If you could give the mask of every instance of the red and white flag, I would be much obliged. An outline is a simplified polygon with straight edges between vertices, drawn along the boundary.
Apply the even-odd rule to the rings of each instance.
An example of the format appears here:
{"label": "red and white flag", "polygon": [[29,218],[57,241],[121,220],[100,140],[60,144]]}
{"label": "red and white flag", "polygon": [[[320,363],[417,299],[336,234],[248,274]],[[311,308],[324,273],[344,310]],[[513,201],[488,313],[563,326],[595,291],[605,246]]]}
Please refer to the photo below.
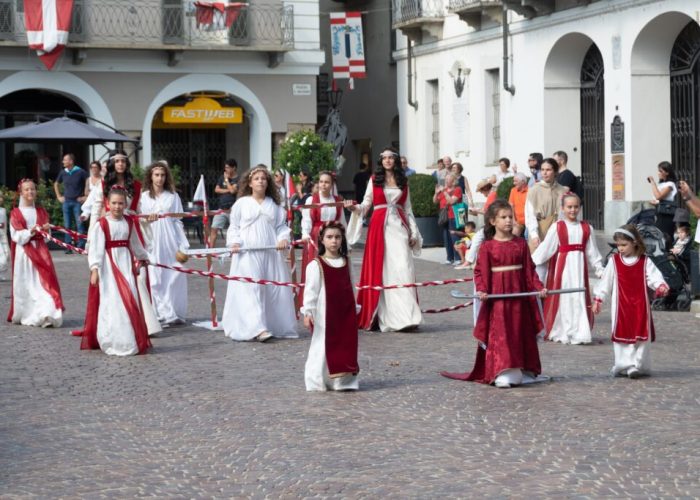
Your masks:
{"label": "red and white flag", "polygon": [[70,29],[73,5],[73,0],[24,0],[25,24],[29,47],[35,50],[47,69],[51,70],[62,52],[67,42]]}
{"label": "red and white flag", "polygon": [[350,87],[353,88],[353,78],[366,78],[365,55],[363,40],[362,17],[361,12],[330,12],[331,45],[333,74],[333,85],[335,91],[335,79],[348,78]]}

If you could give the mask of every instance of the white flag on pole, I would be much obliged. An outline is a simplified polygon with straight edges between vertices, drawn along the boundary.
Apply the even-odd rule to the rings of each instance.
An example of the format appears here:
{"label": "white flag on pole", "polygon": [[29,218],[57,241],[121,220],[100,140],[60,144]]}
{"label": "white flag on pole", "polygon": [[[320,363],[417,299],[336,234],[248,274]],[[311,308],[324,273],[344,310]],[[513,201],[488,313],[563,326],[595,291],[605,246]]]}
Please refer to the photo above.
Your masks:
{"label": "white flag on pole", "polygon": [[207,206],[207,201],[206,190],[204,180],[204,176],[201,174],[200,179],[194,194],[192,201],[197,204],[201,205],[205,207]]}

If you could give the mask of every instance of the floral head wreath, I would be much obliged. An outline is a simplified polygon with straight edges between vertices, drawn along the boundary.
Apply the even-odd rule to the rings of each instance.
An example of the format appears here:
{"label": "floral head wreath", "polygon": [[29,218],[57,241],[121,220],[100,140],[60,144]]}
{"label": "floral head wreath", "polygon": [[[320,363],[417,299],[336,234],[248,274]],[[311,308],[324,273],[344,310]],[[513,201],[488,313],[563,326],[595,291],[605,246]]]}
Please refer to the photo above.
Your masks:
{"label": "floral head wreath", "polygon": [[117,153],[109,157],[110,161],[118,159],[128,159],[127,155],[121,153]]}
{"label": "floral head wreath", "polygon": [[112,186],[111,185],[109,192],[110,190],[110,193],[114,191],[121,191],[125,192],[127,191],[125,187],[121,185],[116,184]]}
{"label": "floral head wreath", "polygon": [[248,180],[252,179],[252,177],[255,173],[259,171],[263,171],[269,175],[269,172],[266,166],[257,166],[253,168],[252,168],[248,174]]}

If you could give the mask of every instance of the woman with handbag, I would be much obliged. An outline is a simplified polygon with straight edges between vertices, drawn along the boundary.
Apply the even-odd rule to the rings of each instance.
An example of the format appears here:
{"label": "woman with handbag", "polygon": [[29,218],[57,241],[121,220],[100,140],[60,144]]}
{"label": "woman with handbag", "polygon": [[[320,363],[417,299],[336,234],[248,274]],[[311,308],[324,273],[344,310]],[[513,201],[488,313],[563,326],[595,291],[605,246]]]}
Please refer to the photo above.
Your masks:
{"label": "woman with handbag", "polygon": [[439,204],[440,212],[438,222],[442,230],[447,260],[443,263],[453,265],[460,265],[461,261],[455,251],[454,246],[457,239],[453,232],[456,231],[455,220],[455,215],[451,206],[462,201],[462,190],[455,185],[455,176],[451,172],[446,174],[445,179],[445,186],[436,185],[433,199],[433,203]]}
{"label": "woman with handbag", "polygon": [[676,186],[677,180],[674,169],[669,161],[663,161],[658,164],[658,184],[651,176],[646,179],[651,185],[652,191],[654,198],[651,203],[656,205],[656,226],[667,236],[667,242],[671,240],[673,234],[675,229],[673,220],[677,206],[675,199],[678,190]]}

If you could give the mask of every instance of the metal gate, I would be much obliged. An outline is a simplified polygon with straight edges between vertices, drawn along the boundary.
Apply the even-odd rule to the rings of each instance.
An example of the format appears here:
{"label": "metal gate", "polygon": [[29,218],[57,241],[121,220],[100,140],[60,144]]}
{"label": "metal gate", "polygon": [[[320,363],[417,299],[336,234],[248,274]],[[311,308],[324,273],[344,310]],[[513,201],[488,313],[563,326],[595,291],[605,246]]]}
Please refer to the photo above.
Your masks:
{"label": "metal gate", "polygon": [[171,165],[180,167],[180,181],[178,187],[183,200],[190,200],[202,173],[205,178],[207,192],[212,200],[215,198],[213,189],[217,179],[223,172],[226,151],[225,136],[225,129],[154,129],[152,135],[153,139],[152,154],[153,159],[166,159]]}
{"label": "metal gate", "polygon": [[671,123],[672,161],[679,179],[685,180],[697,191],[700,178],[700,137],[698,137],[700,113],[698,107],[700,103],[700,65],[698,61],[700,54],[700,26],[694,21],[690,21],[677,38],[673,47],[670,62],[671,88]]}
{"label": "metal gate", "polygon": [[605,173],[604,92],[604,68],[602,56],[597,46],[593,44],[588,51],[582,64],[581,75],[580,107],[581,111],[581,176],[584,192],[583,200],[584,218],[592,223],[594,227],[602,228],[604,223],[605,181]]}

